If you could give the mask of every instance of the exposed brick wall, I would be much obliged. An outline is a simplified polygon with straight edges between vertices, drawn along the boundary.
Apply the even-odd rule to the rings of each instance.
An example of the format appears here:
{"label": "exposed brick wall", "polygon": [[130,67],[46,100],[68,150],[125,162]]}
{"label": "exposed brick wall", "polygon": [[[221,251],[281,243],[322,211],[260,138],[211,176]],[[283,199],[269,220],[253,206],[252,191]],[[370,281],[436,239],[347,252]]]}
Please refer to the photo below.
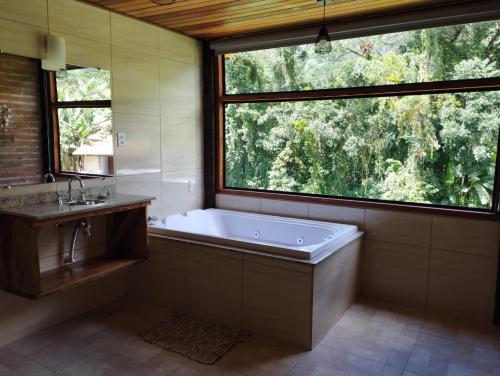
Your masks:
{"label": "exposed brick wall", "polygon": [[0,128],[0,185],[7,184],[40,183],[43,171],[42,136],[42,123],[40,109],[39,76],[37,60],[6,54],[0,54],[0,110],[4,104],[9,107],[11,118],[9,123],[10,127],[5,130]]}

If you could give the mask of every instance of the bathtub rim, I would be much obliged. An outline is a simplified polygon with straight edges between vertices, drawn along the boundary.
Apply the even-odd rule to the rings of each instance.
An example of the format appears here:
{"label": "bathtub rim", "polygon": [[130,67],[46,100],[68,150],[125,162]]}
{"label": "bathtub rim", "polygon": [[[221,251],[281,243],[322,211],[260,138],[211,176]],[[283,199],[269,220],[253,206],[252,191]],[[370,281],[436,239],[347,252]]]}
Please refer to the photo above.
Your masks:
{"label": "bathtub rim", "polygon": [[[166,239],[183,242],[196,245],[222,249],[228,251],[234,251],[246,254],[266,257],[283,261],[314,266],[320,263],[351,243],[359,239],[362,241],[364,231],[359,230],[354,233],[348,234],[340,238],[338,242],[330,249],[322,252],[315,257],[310,259],[296,258],[283,255],[265,252],[233,246],[225,244],[213,243],[206,241],[194,239],[182,236],[183,232],[175,232],[181,235],[177,236],[166,233],[170,231],[173,233],[174,231],[164,229],[160,229],[160,231],[152,231],[150,227],[148,230],[148,236],[155,238]],[[219,239],[221,238],[214,237],[214,239]]]}
{"label": "bathtub rim", "polygon": [[[272,254],[302,260],[312,260],[320,256],[325,253],[329,253],[331,249],[337,249],[338,245],[342,245],[343,239],[360,231],[359,227],[355,224],[339,223],[333,222],[281,216],[271,214],[253,213],[214,208],[206,209],[194,209],[193,212],[202,212],[208,215],[212,214],[219,215],[217,214],[239,217],[248,217],[259,220],[262,219],[273,222],[297,225],[312,228],[318,228],[326,230],[333,230],[337,225],[347,229],[344,233],[326,244],[320,244],[312,250],[307,250],[294,246],[281,246],[279,243],[255,242],[234,238],[188,231],[181,229],[169,229],[162,226],[150,225],[147,232],[178,238],[185,238],[212,244],[214,243],[239,249],[249,249],[264,254]],[[178,216],[183,215],[180,213],[176,213],[171,216]],[[159,221],[163,224],[167,217]],[[185,212],[189,214],[191,211]],[[315,256],[311,257],[315,252]]]}

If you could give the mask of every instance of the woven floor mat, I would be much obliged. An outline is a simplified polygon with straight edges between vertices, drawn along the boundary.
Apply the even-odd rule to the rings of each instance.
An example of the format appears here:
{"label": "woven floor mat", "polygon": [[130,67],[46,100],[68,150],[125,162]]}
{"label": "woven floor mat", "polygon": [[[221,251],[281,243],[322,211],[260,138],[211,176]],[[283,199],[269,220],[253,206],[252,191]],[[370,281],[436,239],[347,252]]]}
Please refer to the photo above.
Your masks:
{"label": "woven floor mat", "polygon": [[188,358],[204,364],[213,364],[226,353],[241,339],[245,336],[245,332],[238,330],[218,325],[208,320],[192,317],[183,314],[175,313],[172,317],[143,333],[139,334],[140,338],[147,342],[158,346],[164,349],[178,353]]}

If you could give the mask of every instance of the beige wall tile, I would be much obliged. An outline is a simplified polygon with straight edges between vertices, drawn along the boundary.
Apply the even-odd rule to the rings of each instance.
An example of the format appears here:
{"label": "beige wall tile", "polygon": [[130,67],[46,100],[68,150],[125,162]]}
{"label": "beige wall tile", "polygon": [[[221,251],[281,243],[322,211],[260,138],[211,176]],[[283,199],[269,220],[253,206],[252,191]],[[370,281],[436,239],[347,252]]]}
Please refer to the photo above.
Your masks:
{"label": "beige wall tile", "polygon": [[[67,222],[61,227],[57,227],[54,225],[47,225],[40,227],[38,234],[38,239],[39,255],[42,257],[58,254],[69,250],[72,235],[76,222]],[[106,216],[98,216],[90,218],[91,230],[91,236],[89,237],[80,232],[74,249],[82,249],[101,244],[106,242],[107,233],[106,232]]]}
{"label": "beige wall tile", "polygon": [[192,250],[198,252],[207,254],[209,256],[214,255],[219,257],[230,258],[240,261],[244,258],[244,255],[240,252],[230,249],[221,248],[217,246],[212,247],[208,245],[203,244],[187,243],[185,248],[188,250]]}
{"label": "beige wall tile", "polygon": [[125,272],[117,272],[106,277],[82,284],[62,292],[62,316],[63,320],[79,315],[99,306],[116,300],[124,296],[125,292]]}
{"label": "beige wall tile", "polygon": [[215,321],[221,324],[236,328],[241,328],[242,290],[242,259],[241,254],[237,260],[233,257],[223,257],[205,252],[201,252],[190,246],[187,249],[187,308],[189,312]]}
{"label": "beige wall tile", "polygon": [[202,167],[202,120],[198,118],[178,118],[162,116],[161,120],[162,158],[162,172],[199,169]]}
{"label": "beige wall tile", "polygon": [[309,203],[309,218],[314,220],[318,220],[357,225],[359,229],[364,229],[365,213],[365,209],[347,207],[343,206],[338,206],[318,204]]}
{"label": "beige wall tile", "polygon": [[239,211],[259,213],[260,211],[260,199],[252,197],[249,197],[233,195],[217,194],[216,197],[216,204],[217,208],[222,209]]}
{"label": "beige wall tile", "polygon": [[[41,273],[61,267],[67,264],[64,261],[64,256],[68,254],[68,250],[67,248],[63,254],[62,250],[60,253],[39,258],[39,267]],[[106,254],[106,244],[102,243],[97,245],[76,249],[74,255],[77,262],[101,256]]]}
{"label": "beige wall tile", "polygon": [[61,320],[61,298],[60,294],[54,294],[35,301],[19,297],[15,295],[0,291],[0,347],[13,341],[55,324]]}
{"label": "beige wall tile", "polygon": [[343,297],[347,295],[342,293],[341,289],[346,288],[345,280],[350,280],[349,275],[349,271],[343,269],[342,262],[342,250],[335,253],[323,262],[316,266],[314,273],[313,308],[312,343],[315,345],[327,334],[329,330],[342,316],[350,305]]}
{"label": "beige wall tile", "polygon": [[156,115],[160,114],[159,97],[159,58],[155,56],[142,53],[118,47],[112,47],[112,72],[113,110],[120,113],[133,114]]}
{"label": "beige wall tile", "polygon": [[268,214],[280,216],[293,217],[308,219],[308,204],[301,202],[296,202],[281,200],[261,199],[261,214]]}
{"label": "beige wall tile", "polygon": [[196,40],[168,30],[159,30],[159,52],[161,57],[189,64],[201,65],[201,43]]}
{"label": "beige wall tile", "polygon": [[345,252],[342,252],[342,264],[343,269],[348,270],[349,275],[346,281],[347,286],[345,292],[346,298],[349,302],[353,302],[357,300],[361,293],[363,274],[363,251],[364,240],[361,238],[347,245],[346,244]]}
{"label": "beige wall tile", "polygon": [[34,58],[40,58],[45,57],[45,35],[47,34],[47,30],[33,26],[5,20],[0,18],[0,48],[3,52],[16,55]]}
{"label": "beige wall tile", "polygon": [[429,261],[429,249],[421,247],[370,240],[364,240],[363,251],[363,293],[366,297],[384,300],[393,303],[425,309]]}
{"label": "beige wall tile", "polygon": [[118,193],[143,195],[156,197],[156,200],[153,200],[151,206],[148,207],[148,215],[153,216],[161,217],[162,188],[161,177],[161,173],[152,173],[154,174],[133,175],[117,177],[117,184],[116,189]]}
{"label": "beige wall tile", "polygon": [[110,44],[110,13],[102,9],[76,1],[60,0],[48,0],[49,22],[49,27],[50,31],[59,32]]}
{"label": "beige wall tile", "polygon": [[[173,214],[202,208],[203,204],[203,178],[201,170],[187,170],[189,171],[166,172],[162,174],[163,209],[162,212],[164,217]],[[191,185],[193,190],[189,191]]]}
{"label": "beige wall tile", "polygon": [[432,226],[432,247],[447,250],[451,250],[474,254],[494,257],[498,257],[498,253],[500,244],[500,223],[493,221],[484,221],[471,219],[434,216]]}
{"label": "beige wall tile", "polygon": [[62,248],[62,242],[60,241],[59,230],[55,225],[48,225],[40,228],[37,235],[38,239],[39,255],[40,257],[44,257],[58,254],[61,246]]}
{"label": "beige wall tile", "polygon": [[456,316],[460,318],[468,318],[491,322],[493,316],[495,297],[497,266],[497,259],[493,258],[432,249],[431,254],[429,286],[429,299],[428,308],[432,311]]}
{"label": "beige wall tile", "polygon": [[127,114],[113,112],[113,118],[115,134],[120,133],[125,133],[126,139],[126,143],[124,146],[116,147],[116,153],[115,160],[117,176],[142,174],[160,172],[161,170],[161,132],[160,117],[157,115],[149,116],[145,115]]}
{"label": "beige wall tile", "polygon": [[[54,225],[47,225],[40,228],[38,235],[38,242],[40,262],[40,272],[44,272],[64,265],[64,258],[69,252],[72,234],[75,226],[75,222],[70,222],[61,227],[57,227]],[[86,237],[82,231],[78,235],[75,250],[75,256],[78,261],[96,257],[105,253],[105,244],[107,235],[106,230],[106,216],[99,216],[90,219],[91,227],[91,237]]]}
{"label": "beige wall tile", "polygon": [[162,116],[183,117],[194,118],[202,116],[201,109],[201,83],[199,67],[192,65],[161,58],[160,71],[160,84],[161,112]]}
{"label": "beige wall tile", "polygon": [[158,55],[158,40],[159,28],[146,23],[135,20],[115,13],[111,13],[111,29],[112,45],[122,47],[151,54]]}
{"label": "beige wall tile", "polygon": [[47,0],[2,0],[0,3],[0,18],[18,22],[24,23],[43,28],[47,28]]}
{"label": "beige wall tile", "polygon": [[180,242],[154,237],[149,237],[149,248],[150,256],[148,260],[137,265],[127,272],[127,293],[136,299],[145,300],[163,306],[167,306],[181,310],[185,309],[186,293],[186,255],[184,245]]}
{"label": "beige wall tile", "polygon": [[249,262],[245,262],[243,273],[243,327],[252,332],[266,337],[277,338],[305,348],[309,347],[310,343],[311,315],[311,293],[312,287],[310,274],[292,271]]}
{"label": "beige wall tile", "polygon": [[308,274],[312,274],[313,265],[303,263],[286,260],[282,260],[278,258],[274,257],[270,257],[253,254],[244,254],[244,260],[249,262],[256,263],[277,268],[300,272]]}
{"label": "beige wall tile", "polygon": [[316,266],[314,270],[312,340],[313,346],[317,344],[330,330],[333,325],[343,316],[347,309],[351,306],[358,296],[361,278],[361,238],[344,247]]}
{"label": "beige wall tile", "polygon": [[369,239],[420,246],[430,246],[432,216],[428,215],[378,210],[366,209],[365,226],[366,232],[365,237]]}
{"label": "beige wall tile", "polygon": [[93,67],[107,70],[111,70],[111,48],[110,44],[95,41],[77,37],[68,34],[58,33],[53,34],[63,37],[66,43],[66,58],[67,64],[75,65],[83,67]]}

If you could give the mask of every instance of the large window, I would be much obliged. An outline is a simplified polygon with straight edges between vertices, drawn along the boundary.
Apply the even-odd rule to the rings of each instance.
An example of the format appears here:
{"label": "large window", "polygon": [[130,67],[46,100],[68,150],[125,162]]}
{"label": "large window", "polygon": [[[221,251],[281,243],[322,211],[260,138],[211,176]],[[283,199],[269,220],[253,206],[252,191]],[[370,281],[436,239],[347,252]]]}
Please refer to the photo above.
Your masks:
{"label": "large window", "polygon": [[496,200],[497,159],[500,119],[500,32],[500,21],[491,21],[367,37],[333,42],[333,52],[326,55],[315,55],[313,44],[224,55],[219,61],[219,73],[222,77],[223,87],[218,94],[221,140],[219,190],[264,191],[348,200],[444,207],[493,212]]}
{"label": "large window", "polygon": [[69,67],[66,72],[59,73],[49,72],[49,94],[51,107],[50,111],[53,137],[53,162],[55,173],[75,173],[85,175],[97,175],[106,176],[113,175],[113,148],[112,125],[110,72],[105,70],[90,68]]}

